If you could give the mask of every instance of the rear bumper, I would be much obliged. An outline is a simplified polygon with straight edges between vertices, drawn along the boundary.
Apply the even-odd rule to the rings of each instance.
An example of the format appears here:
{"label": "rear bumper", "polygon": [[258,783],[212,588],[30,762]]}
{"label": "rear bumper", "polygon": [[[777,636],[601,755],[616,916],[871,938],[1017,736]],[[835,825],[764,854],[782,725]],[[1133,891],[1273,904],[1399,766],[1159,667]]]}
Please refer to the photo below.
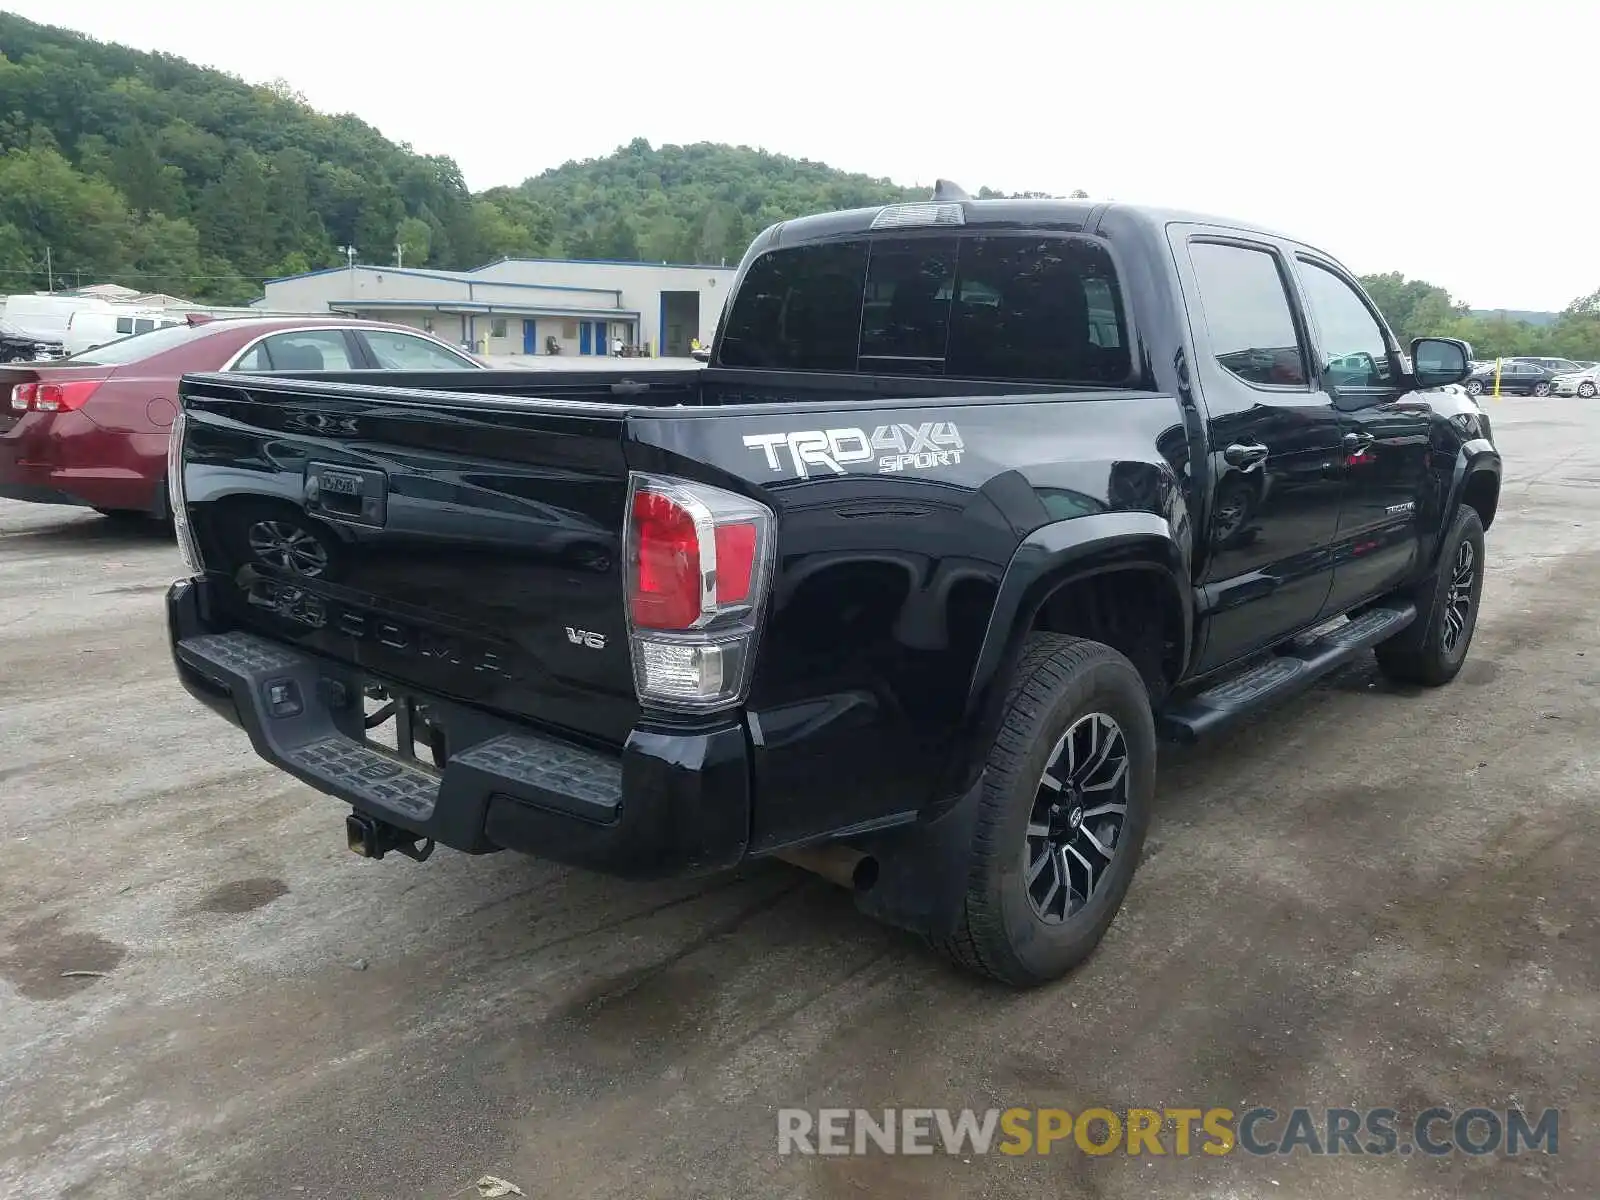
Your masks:
{"label": "rear bumper", "polygon": [[25,413],[12,428],[0,433],[0,497],[39,503],[76,504],[111,510],[145,511],[160,514],[162,461],[151,459],[136,442],[136,436],[102,429],[79,411],[45,414]]}
{"label": "rear bumper", "polygon": [[365,685],[384,681],[250,633],[210,629],[204,581],[181,581],[166,597],[174,666],[188,693],[246,731],[257,753],[272,764],[380,821],[470,854],[509,849],[635,879],[694,874],[730,867],[743,857],[748,843],[751,805],[747,733],[740,722],[691,732],[635,728],[620,753],[609,754],[555,739],[536,729],[443,699],[406,691],[428,706],[430,719],[445,730],[450,752],[442,771],[373,747],[363,739],[362,695]]}

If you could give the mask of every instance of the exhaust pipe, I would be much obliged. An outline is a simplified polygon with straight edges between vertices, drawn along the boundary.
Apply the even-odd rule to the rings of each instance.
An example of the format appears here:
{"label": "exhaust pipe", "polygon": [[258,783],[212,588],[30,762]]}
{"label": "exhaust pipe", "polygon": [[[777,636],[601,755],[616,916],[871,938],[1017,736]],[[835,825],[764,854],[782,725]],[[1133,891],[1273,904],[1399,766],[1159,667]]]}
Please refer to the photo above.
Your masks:
{"label": "exhaust pipe", "polygon": [[867,891],[875,884],[878,876],[878,864],[875,858],[851,847],[837,843],[779,851],[774,857],[820,876],[851,891]]}

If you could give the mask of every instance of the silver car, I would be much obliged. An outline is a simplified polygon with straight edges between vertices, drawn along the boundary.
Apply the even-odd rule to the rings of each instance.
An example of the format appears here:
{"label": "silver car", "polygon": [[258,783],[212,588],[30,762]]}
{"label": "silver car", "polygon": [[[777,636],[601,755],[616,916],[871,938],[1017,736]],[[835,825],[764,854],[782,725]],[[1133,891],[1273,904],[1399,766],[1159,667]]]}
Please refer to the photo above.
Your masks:
{"label": "silver car", "polygon": [[1600,390],[1600,364],[1578,371],[1559,375],[1552,380],[1552,392],[1558,396],[1569,396],[1574,395],[1587,399],[1594,398]]}

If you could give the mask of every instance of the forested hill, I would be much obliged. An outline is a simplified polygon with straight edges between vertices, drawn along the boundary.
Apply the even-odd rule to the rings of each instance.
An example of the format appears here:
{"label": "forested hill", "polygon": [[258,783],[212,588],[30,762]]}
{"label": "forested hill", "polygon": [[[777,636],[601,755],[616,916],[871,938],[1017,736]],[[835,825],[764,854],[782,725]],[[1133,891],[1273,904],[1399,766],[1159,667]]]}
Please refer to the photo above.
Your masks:
{"label": "forested hill", "polygon": [[262,277],[343,261],[338,246],[354,244],[378,262],[391,259],[397,235],[429,241],[432,255],[444,262],[468,261],[477,253],[471,198],[452,160],[416,155],[353,117],[315,113],[284,87],[256,86],[168,55],[139,52],[0,13],[0,267],[5,292],[43,286],[46,246],[53,265],[70,280],[113,280],[146,289],[238,300],[257,295]]}
{"label": "forested hill", "polygon": [[[507,255],[714,263],[737,260],[753,236],[773,221],[809,212],[926,196],[929,180],[914,188],[745,147],[707,144],[653,146],[640,138],[604,157],[552,168],[516,186],[471,195],[454,161],[393,143],[357,117],[315,112],[286,85],[258,86],[168,55],[139,52],[0,12],[0,294],[103,281],[220,302],[245,302],[259,295],[263,278],[344,263],[344,246],[355,246],[358,262],[391,263],[401,243],[406,264],[468,269]],[[1365,277],[1374,298],[1401,335],[1452,334],[1471,340],[1480,356],[1539,353],[1600,359],[1600,291],[1579,299],[1556,318],[1530,323],[1525,314],[1475,313],[1435,285],[1393,273]]]}
{"label": "forested hill", "polygon": [[454,160],[395,145],[355,116],[316,113],[285,85],[261,86],[166,55],[136,51],[0,12],[0,294],[46,287],[47,248],[57,284],[113,281],[147,290],[235,301],[256,296],[262,278],[345,262],[342,246],[356,246],[359,262],[392,262],[398,241],[408,264],[468,268],[507,254],[715,262],[739,257],[754,232],[773,220],[823,208],[879,202],[925,191],[760,151],[710,144],[653,148],[642,138],[606,157],[554,168],[517,187],[470,195]]}

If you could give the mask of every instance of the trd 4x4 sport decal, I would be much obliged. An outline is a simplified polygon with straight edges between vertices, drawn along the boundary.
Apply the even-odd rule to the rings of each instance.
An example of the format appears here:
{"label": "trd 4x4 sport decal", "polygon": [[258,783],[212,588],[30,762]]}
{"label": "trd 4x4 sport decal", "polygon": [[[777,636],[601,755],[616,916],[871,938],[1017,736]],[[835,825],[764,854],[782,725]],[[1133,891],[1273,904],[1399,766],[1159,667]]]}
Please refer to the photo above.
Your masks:
{"label": "trd 4x4 sport decal", "polygon": [[878,473],[917,471],[960,464],[965,445],[954,423],[945,421],[915,425],[903,423],[877,426],[869,435],[862,428],[840,428],[745,435],[742,441],[747,448],[763,452],[769,468],[775,471],[790,470],[804,479],[820,470],[842,475],[853,464],[875,461]]}

